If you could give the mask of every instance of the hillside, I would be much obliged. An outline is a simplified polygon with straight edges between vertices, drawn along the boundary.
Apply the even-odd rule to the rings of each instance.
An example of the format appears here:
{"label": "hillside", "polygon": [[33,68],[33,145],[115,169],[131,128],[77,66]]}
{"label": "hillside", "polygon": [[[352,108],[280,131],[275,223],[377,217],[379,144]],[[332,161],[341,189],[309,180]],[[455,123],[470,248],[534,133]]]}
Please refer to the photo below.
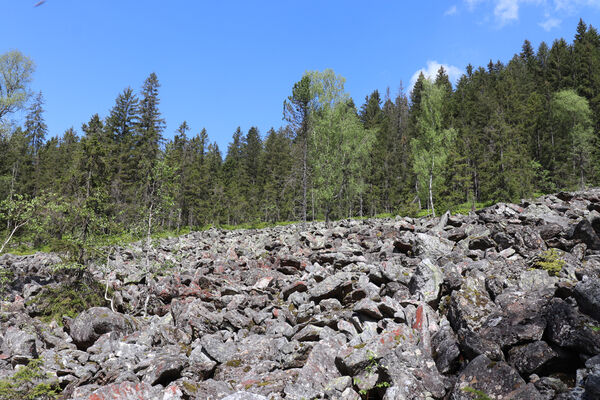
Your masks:
{"label": "hillside", "polygon": [[432,219],[401,218],[302,224],[258,230],[225,231],[214,229],[158,241],[149,252],[140,244],[116,249],[84,270],[62,263],[57,255],[40,253],[30,256],[2,255],[0,259],[3,299],[0,320],[0,398],[48,398],[60,390],[64,399],[229,399],[428,399],[600,399],[600,188],[583,192],[561,193],[515,204],[500,204],[466,215],[455,215]]}

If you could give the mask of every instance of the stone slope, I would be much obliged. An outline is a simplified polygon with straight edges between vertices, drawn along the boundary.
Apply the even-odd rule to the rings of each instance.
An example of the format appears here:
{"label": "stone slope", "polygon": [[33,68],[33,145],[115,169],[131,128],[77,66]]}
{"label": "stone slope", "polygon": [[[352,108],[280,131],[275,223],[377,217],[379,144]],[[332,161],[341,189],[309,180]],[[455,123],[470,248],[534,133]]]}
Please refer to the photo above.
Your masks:
{"label": "stone slope", "polygon": [[[35,382],[58,382],[67,399],[362,399],[600,399],[600,189],[583,192],[561,193],[518,204],[499,204],[473,213],[429,219],[404,218],[295,225],[259,230],[225,231],[214,229],[159,241],[148,254],[140,244],[114,249],[107,262],[90,265],[87,272],[56,269],[61,260],[54,255],[0,256],[0,266],[4,267],[3,301],[0,323],[0,379],[8,380],[30,360],[40,358],[46,378],[37,377]],[[101,302],[72,318],[64,316],[60,322],[44,322],[44,293],[57,293],[76,281],[80,290],[99,290]],[[111,302],[102,299],[107,280]]]}

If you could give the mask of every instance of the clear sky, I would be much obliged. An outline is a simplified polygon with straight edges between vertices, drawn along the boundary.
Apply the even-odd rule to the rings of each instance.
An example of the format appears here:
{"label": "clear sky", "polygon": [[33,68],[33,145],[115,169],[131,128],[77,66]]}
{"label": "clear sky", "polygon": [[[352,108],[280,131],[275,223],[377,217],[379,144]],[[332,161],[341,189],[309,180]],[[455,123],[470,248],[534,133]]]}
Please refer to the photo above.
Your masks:
{"label": "clear sky", "polygon": [[37,66],[32,88],[44,94],[49,136],[61,135],[71,125],[81,134],[81,125],[95,113],[105,118],[118,94],[129,85],[138,92],[146,76],[155,71],[161,84],[161,111],[167,123],[164,135],[169,138],[184,119],[196,134],[205,126],[211,140],[217,141],[223,153],[237,125],[245,131],[256,125],[263,136],[269,128],[282,126],[282,103],[304,71],[330,68],[346,78],[346,88],[359,107],[367,94],[378,88],[383,95],[388,86],[395,96],[402,81],[406,89],[420,68],[433,73],[444,63],[453,79],[461,74],[467,64],[486,65],[490,59],[506,61],[521,48],[524,39],[529,39],[536,49],[541,41],[551,42],[560,36],[572,42],[579,17],[598,28],[600,24],[600,0],[446,0],[410,1],[406,0],[336,1],[209,1],[173,0],[47,0],[35,8],[37,0],[0,0],[0,54],[16,48],[33,59]]}

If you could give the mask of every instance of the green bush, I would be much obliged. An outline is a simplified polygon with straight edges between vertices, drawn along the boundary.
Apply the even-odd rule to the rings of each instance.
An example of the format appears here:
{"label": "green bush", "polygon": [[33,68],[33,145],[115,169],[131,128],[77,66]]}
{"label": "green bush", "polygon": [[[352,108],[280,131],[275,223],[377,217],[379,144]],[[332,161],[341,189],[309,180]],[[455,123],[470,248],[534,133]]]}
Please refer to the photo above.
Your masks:
{"label": "green bush", "polygon": [[561,257],[560,251],[554,248],[551,248],[543,252],[538,256],[538,260],[535,265],[540,268],[545,270],[552,276],[558,276],[565,264],[565,261]]}
{"label": "green bush", "polygon": [[61,390],[56,380],[52,378],[50,374],[44,373],[41,367],[43,362],[39,359],[33,359],[25,366],[21,368],[10,378],[0,379],[0,400],[14,400],[18,399],[27,400],[48,400],[57,398]]}
{"label": "green bush", "polygon": [[[83,281],[68,281],[52,288],[45,288],[37,295],[32,299],[27,302],[27,305],[36,305],[38,315],[42,321],[47,322],[54,320],[58,323],[62,325],[62,316],[65,315],[69,317],[74,318],[82,312],[92,307],[102,306],[106,306],[107,302],[104,297],[104,292],[105,288],[98,282],[87,283]],[[113,295],[109,290],[109,296]]]}

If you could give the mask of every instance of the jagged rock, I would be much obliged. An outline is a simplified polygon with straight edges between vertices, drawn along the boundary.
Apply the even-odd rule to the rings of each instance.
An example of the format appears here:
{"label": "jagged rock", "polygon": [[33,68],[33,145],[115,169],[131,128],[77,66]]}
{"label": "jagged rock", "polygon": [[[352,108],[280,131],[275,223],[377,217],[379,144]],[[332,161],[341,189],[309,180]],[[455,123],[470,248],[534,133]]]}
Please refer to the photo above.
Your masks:
{"label": "jagged rock", "polygon": [[425,257],[429,257],[435,259],[451,252],[454,246],[453,242],[447,239],[442,238],[423,233],[416,233],[416,243],[413,250],[415,255]]}
{"label": "jagged rock", "polygon": [[4,334],[2,346],[2,353],[9,357],[11,357],[14,362],[20,364],[27,364],[29,360],[39,357],[36,344],[36,337],[30,333],[21,330],[13,326],[8,328]]}
{"label": "jagged rock", "polygon": [[334,275],[330,276],[313,286],[309,291],[310,299],[318,303],[321,300],[327,298],[336,298],[341,299],[349,292],[352,286],[352,274],[345,272],[339,272]]}
{"label": "jagged rock", "polygon": [[412,295],[419,294],[422,300],[432,304],[437,302],[440,292],[440,288],[444,280],[444,274],[440,268],[428,259],[424,259],[417,267],[410,281],[409,286]]}
{"label": "jagged rock", "polygon": [[177,379],[181,376],[181,372],[188,362],[186,356],[167,354],[160,356],[153,359],[151,365],[142,372],[142,381],[154,385],[161,384],[165,386]]}
{"label": "jagged rock", "polygon": [[600,250],[600,239],[597,234],[592,225],[587,219],[583,219],[575,226],[573,231],[569,238],[572,239],[578,240],[586,244],[589,249],[596,250]]}
{"label": "jagged rock", "polygon": [[481,274],[467,277],[460,290],[452,292],[448,314],[448,319],[453,329],[457,332],[460,328],[464,328],[477,331],[493,313],[500,313],[499,309],[490,298],[485,287],[485,277]]}
{"label": "jagged rock", "polygon": [[377,303],[369,299],[366,298],[361,300],[354,306],[353,310],[358,313],[362,313],[368,316],[378,320],[384,318],[380,311]]}
{"label": "jagged rock", "polygon": [[116,313],[105,307],[93,307],[82,313],[72,322],[70,329],[70,335],[75,343],[80,349],[85,350],[90,346],[103,334],[111,332],[122,334],[133,333],[137,328],[137,324],[133,318],[122,314]]}
{"label": "jagged rock", "polygon": [[585,313],[600,321],[600,280],[596,279],[588,279],[576,284],[573,293],[577,301],[579,308]]}
{"label": "jagged rock", "polygon": [[[600,374],[600,252],[594,248],[600,228],[600,189],[545,197],[517,205],[499,204],[466,216],[447,216],[432,220],[403,218],[310,223],[255,230],[229,231],[214,229],[162,240],[148,252],[142,242],[115,249],[108,259],[90,263],[83,279],[88,284],[110,285],[117,314],[106,308],[87,310],[74,319],[63,317],[62,324],[43,322],[35,312],[34,295],[59,284],[67,275],[53,272],[60,258],[40,253],[33,256],[0,255],[0,265],[11,272],[0,320],[0,378],[8,378],[35,357],[41,358],[41,370],[64,388],[64,398],[99,399],[265,399],[274,400],[311,398],[359,400],[363,398],[442,400],[473,399],[479,394],[463,391],[468,386],[493,399],[588,400],[599,398]],[[564,264],[556,276],[549,274],[538,263],[552,247]],[[107,276],[107,268],[117,270]]]}
{"label": "jagged rock", "polygon": [[267,397],[260,395],[247,392],[237,392],[235,393],[227,396],[222,399],[223,400],[268,400]]}
{"label": "jagged rock", "polygon": [[509,362],[516,368],[519,373],[523,374],[540,373],[540,370],[551,361],[557,357],[557,354],[549,345],[542,341],[537,341],[535,342],[521,346],[512,348],[509,352]]}
{"label": "jagged rock", "polygon": [[74,400],[135,400],[143,399],[172,400],[179,399],[182,397],[174,397],[172,388],[162,389],[153,387],[145,383],[124,382],[117,384],[113,384],[102,387],[88,394],[79,394],[77,391],[72,398]]}
{"label": "jagged rock", "polygon": [[459,375],[452,394],[452,400],[469,400],[473,398],[473,394],[495,398],[508,398],[516,400],[542,400],[542,397],[532,384],[527,384],[521,377],[516,370],[506,363],[501,361],[492,361],[484,355],[481,355],[471,361],[463,371]]}
{"label": "jagged rock", "polygon": [[335,362],[339,347],[345,345],[345,339],[343,335],[338,335],[329,338],[318,343],[314,346],[305,364],[299,372],[296,381],[286,385],[284,391],[287,398],[299,400],[303,398],[313,398],[330,389],[330,385],[333,380],[342,376],[336,367]]}
{"label": "jagged rock", "polygon": [[460,352],[457,339],[446,318],[442,318],[438,332],[432,337],[433,358],[440,373],[445,374],[452,372],[457,366],[457,361],[460,356]]}
{"label": "jagged rock", "polygon": [[545,317],[547,321],[547,327],[546,336],[550,342],[563,348],[580,353],[590,355],[596,355],[600,353],[600,333],[596,328],[595,321],[578,312],[576,308],[570,305],[563,300],[558,298],[553,298],[545,311]]}

